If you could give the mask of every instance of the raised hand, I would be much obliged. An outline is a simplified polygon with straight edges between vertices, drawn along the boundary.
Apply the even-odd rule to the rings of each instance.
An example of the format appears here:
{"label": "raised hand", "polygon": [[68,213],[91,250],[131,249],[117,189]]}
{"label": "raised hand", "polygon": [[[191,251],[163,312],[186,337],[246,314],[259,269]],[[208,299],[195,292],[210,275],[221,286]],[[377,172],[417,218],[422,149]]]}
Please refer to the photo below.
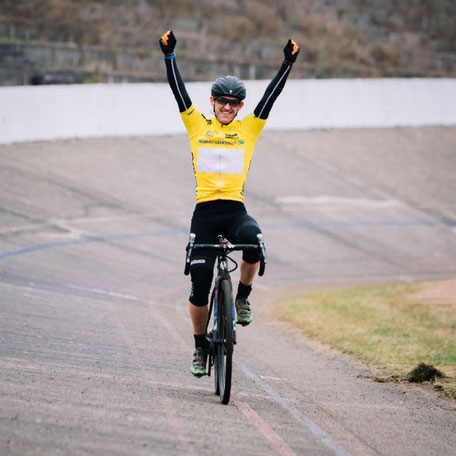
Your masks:
{"label": "raised hand", "polygon": [[176,39],[172,31],[168,31],[160,38],[159,43],[162,50],[162,51],[165,55],[169,55],[173,53],[176,45],[177,40]]}
{"label": "raised hand", "polygon": [[300,49],[297,43],[293,40],[289,39],[284,49],[285,60],[291,64],[295,62],[300,50]]}

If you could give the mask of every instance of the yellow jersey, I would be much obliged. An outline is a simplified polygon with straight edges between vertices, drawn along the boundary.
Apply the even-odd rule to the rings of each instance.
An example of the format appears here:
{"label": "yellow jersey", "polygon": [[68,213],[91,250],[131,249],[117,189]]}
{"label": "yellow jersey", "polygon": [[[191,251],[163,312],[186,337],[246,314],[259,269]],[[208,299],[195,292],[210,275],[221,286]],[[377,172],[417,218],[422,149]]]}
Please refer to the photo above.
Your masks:
{"label": "yellow jersey", "polygon": [[227,125],[221,124],[215,116],[208,119],[197,109],[192,105],[180,114],[188,133],[192,155],[192,159],[196,182],[196,203],[220,199],[244,202],[244,186],[254,152],[255,145],[267,120],[257,117],[252,113],[241,120],[234,120]]}

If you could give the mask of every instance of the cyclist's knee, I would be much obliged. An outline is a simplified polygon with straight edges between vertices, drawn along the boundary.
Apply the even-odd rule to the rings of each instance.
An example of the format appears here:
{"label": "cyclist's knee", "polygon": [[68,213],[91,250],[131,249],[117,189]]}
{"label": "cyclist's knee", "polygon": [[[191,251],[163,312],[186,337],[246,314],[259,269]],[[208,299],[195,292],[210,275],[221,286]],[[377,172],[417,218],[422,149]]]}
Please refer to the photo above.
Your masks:
{"label": "cyclist's knee", "polygon": [[255,250],[245,250],[244,252],[243,250],[242,258],[246,263],[250,264],[254,264],[260,261],[261,257],[259,252]]}
{"label": "cyclist's knee", "polygon": [[205,267],[191,267],[191,274],[192,284],[191,293],[189,299],[191,303],[197,306],[203,306],[208,304],[210,290],[212,282],[213,274],[213,270],[209,268]]}
{"label": "cyclist's knee", "polygon": [[256,236],[262,232],[257,222],[253,218],[249,217],[241,223],[237,228],[235,232],[235,241],[239,243],[247,243],[256,244],[258,241]]}
{"label": "cyclist's knee", "polygon": [[[258,239],[257,235],[262,233],[259,227],[255,222],[244,227],[244,228],[241,232],[242,243],[251,244],[258,244]],[[247,263],[252,264],[256,263],[261,260],[260,254],[257,250],[247,249],[243,251],[242,259]]]}

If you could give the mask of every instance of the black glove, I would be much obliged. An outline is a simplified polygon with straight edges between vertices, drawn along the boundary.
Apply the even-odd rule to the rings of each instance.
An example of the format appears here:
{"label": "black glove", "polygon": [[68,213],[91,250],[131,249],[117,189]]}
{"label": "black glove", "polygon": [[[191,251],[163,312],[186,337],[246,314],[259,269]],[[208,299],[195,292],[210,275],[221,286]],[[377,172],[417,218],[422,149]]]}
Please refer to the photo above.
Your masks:
{"label": "black glove", "polygon": [[295,62],[300,50],[298,44],[293,40],[289,39],[284,49],[285,60],[289,63],[292,64]]}
{"label": "black glove", "polygon": [[175,37],[172,31],[168,31],[160,38],[159,43],[163,53],[166,55],[169,55],[173,53],[177,42]]}

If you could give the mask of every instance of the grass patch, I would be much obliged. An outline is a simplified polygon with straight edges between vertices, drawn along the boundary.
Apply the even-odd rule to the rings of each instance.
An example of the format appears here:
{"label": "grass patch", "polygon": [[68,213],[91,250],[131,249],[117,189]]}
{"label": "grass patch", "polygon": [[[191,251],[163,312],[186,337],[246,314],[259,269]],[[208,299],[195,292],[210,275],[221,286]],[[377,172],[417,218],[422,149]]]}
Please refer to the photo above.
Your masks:
{"label": "grass patch", "polygon": [[384,369],[388,374],[400,379],[407,380],[407,375],[420,364],[434,366],[446,377],[438,382],[449,396],[455,397],[456,385],[456,292],[456,284],[449,286],[449,281],[360,287],[316,292],[288,299],[277,304],[279,317],[301,329],[304,333],[356,358]]}

